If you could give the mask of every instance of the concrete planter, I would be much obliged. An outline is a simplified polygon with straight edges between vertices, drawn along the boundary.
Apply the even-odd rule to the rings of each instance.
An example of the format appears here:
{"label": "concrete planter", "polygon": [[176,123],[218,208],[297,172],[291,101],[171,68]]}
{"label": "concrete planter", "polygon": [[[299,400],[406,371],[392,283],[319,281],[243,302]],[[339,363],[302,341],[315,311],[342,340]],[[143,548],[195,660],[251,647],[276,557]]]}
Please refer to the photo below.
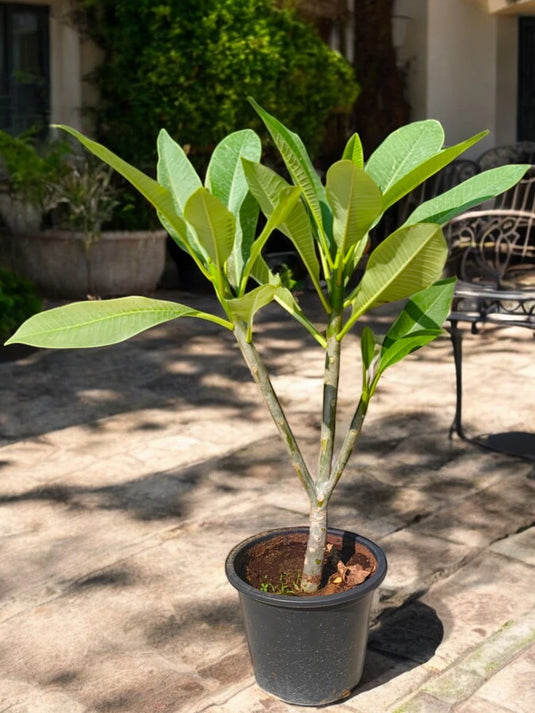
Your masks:
{"label": "concrete planter", "polygon": [[133,294],[144,295],[154,291],[163,272],[165,263],[167,233],[163,231],[117,231],[103,232],[97,241],[89,246],[83,233],[55,230],[14,237],[14,254],[17,270],[32,280],[38,291],[45,296],[72,299],[83,299],[88,296],[109,297]]}

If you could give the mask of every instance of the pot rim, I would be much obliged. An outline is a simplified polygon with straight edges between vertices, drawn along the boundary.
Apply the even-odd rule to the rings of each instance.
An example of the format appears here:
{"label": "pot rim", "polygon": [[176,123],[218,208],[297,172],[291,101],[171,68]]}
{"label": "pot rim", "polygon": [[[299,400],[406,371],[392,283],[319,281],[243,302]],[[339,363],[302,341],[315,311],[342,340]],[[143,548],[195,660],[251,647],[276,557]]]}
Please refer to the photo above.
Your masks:
{"label": "pot rim", "polygon": [[328,533],[337,536],[350,535],[357,542],[370,550],[377,562],[377,569],[364,582],[353,588],[345,591],[332,594],[300,597],[264,592],[257,589],[241,578],[236,569],[235,562],[239,554],[255,544],[281,534],[292,533],[308,532],[308,526],[298,526],[279,528],[265,531],[249,537],[237,544],[229,553],[225,562],[225,570],[227,578],[232,586],[241,594],[266,604],[288,608],[313,609],[340,606],[360,599],[379,587],[387,574],[387,562],[386,557],[381,547],[371,540],[352,531],[328,527]]}

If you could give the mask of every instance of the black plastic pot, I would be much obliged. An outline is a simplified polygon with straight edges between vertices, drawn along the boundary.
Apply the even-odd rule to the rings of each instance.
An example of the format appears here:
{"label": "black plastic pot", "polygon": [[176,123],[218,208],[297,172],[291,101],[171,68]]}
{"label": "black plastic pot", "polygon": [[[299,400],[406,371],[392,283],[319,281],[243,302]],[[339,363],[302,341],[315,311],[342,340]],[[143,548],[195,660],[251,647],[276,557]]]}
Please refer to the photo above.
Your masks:
{"label": "black plastic pot", "polygon": [[299,527],[267,531],[243,541],[232,550],[226,560],[226,572],[228,580],[239,592],[242,616],[255,676],[259,687],[290,704],[317,706],[337,701],[348,696],[360,680],[364,663],[369,627],[369,615],[374,593],[384,579],[387,569],[386,556],[377,544],[355,533],[329,528],[329,540],[342,547],[356,543],[366,548],[377,562],[377,570],[361,584],[350,590],[329,595],[300,597],[274,594],[256,589],[245,580],[244,573],[249,551],[252,547],[277,535],[288,533],[308,533],[308,527]]}

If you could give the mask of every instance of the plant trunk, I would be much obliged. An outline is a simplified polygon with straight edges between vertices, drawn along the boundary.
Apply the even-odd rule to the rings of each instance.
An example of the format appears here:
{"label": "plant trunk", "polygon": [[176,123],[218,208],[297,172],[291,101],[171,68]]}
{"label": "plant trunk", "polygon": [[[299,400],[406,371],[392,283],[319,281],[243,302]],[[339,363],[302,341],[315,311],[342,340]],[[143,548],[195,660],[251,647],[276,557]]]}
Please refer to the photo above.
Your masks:
{"label": "plant trunk", "polygon": [[321,506],[315,506],[311,505],[309,524],[309,533],[303,569],[301,581],[301,590],[308,593],[316,592],[321,584],[327,535],[327,501]]}

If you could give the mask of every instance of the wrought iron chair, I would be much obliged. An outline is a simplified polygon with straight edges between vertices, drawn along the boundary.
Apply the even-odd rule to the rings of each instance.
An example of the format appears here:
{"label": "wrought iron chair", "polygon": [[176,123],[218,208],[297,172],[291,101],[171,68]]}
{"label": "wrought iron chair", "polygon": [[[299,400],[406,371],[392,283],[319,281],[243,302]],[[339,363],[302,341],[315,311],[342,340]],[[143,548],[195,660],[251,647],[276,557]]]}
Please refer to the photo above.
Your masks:
{"label": "wrought iron chair", "polygon": [[[460,323],[470,323],[473,335],[486,323],[502,326],[520,326],[535,330],[535,212],[508,208],[469,211],[449,222],[444,231],[449,244],[449,256],[446,274],[457,276],[458,280],[452,311],[449,318],[456,374],[456,410],[449,437],[455,433],[461,438],[490,449],[535,460],[535,434],[513,433],[471,438],[467,436],[462,423],[462,342],[463,334]],[[520,188],[516,194],[523,194]]]}

